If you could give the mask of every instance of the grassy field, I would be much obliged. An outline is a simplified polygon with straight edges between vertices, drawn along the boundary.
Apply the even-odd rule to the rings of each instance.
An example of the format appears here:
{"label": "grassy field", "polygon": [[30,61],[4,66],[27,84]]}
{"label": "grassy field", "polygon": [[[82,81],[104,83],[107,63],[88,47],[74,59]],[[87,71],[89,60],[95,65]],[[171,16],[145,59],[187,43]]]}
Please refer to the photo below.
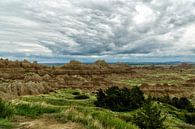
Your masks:
{"label": "grassy field", "polygon": [[166,83],[172,85],[174,84],[175,85],[181,84],[186,82],[187,80],[192,78],[195,77],[194,72],[194,68],[186,71],[179,71],[175,70],[171,71],[166,69],[164,70],[147,70],[145,74],[144,71],[141,71],[137,70],[138,73],[142,73],[143,75],[140,77],[130,78],[126,80],[123,80],[121,81],[129,85],[133,86],[138,85],[138,86],[144,83],[152,84],[153,85],[159,83],[157,84],[162,84]]}
{"label": "grassy field", "polygon": [[[127,112],[114,112],[106,109],[95,107],[94,102],[96,99],[95,94],[88,91],[83,91],[75,89],[63,89],[65,90],[60,90],[48,94],[44,94],[35,96],[24,96],[18,99],[12,100],[12,104],[15,106],[15,110],[16,116],[23,116],[34,120],[42,118],[47,117],[54,119],[59,123],[66,123],[71,122],[76,123],[82,125],[84,129],[139,129],[133,122],[133,116],[139,109],[133,111]],[[179,129],[179,126],[183,126],[186,128],[191,126],[187,124],[183,121],[185,120],[184,115],[185,111],[181,110],[169,105],[163,104],[158,104],[159,109],[161,109],[166,118],[165,124],[167,129]],[[13,121],[18,118],[14,118],[11,120],[0,120],[0,128],[19,128],[19,123]],[[82,99],[78,99],[82,95],[87,96],[90,98]]]}

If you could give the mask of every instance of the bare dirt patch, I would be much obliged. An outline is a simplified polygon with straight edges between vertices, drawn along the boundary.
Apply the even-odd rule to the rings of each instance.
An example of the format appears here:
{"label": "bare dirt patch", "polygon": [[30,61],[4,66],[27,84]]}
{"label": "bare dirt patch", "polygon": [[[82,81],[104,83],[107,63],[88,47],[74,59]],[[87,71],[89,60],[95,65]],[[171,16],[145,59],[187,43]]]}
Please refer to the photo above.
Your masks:
{"label": "bare dirt patch", "polygon": [[83,126],[77,123],[69,122],[65,123],[61,123],[52,118],[44,118],[34,119],[22,118],[18,117],[21,119],[17,121],[20,123],[17,123],[17,127],[14,129],[86,129]]}

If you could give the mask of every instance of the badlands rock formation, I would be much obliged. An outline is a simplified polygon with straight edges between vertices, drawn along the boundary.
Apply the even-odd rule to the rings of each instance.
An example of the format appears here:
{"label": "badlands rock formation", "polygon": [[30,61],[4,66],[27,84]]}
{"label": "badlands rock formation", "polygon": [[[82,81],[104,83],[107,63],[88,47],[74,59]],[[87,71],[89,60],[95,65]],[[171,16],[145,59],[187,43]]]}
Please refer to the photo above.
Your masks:
{"label": "badlands rock formation", "polygon": [[132,76],[136,74],[128,65],[122,64],[108,64],[102,60],[97,61],[93,64],[84,64],[80,62],[76,61],[71,61],[63,66],[61,67],[52,67],[41,65],[36,62],[30,63],[29,61],[25,60],[21,62],[17,61],[10,61],[7,59],[0,59],[0,97],[8,98],[23,95],[34,95],[42,93],[46,93],[60,88],[70,87],[77,88],[86,88],[95,89],[100,87],[104,87],[114,85],[115,83],[113,78],[121,76]]}

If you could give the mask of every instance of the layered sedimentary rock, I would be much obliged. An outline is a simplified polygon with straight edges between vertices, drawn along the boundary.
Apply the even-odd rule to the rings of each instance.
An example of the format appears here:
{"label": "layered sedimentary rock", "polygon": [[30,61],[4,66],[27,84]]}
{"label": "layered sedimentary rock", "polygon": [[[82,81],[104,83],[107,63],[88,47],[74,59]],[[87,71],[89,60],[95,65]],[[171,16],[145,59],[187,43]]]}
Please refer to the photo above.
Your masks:
{"label": "layered sedimentary rock", "polygon": [[7,97],[25,95],[31,95],[50,92],[56,89],[67,87],[92,88],[97,88],[101,87],[114,85],[113,77],[120,76],[132,76],[136,74],[128,65],[122,64],[108,64],[102,60],[97,61],[93,64],[84,64],[80,62],[76,61],[71,61],[63,66],[59,67],[52,67],[41,65],[36,62],[31,63],[26,60],[20,62],[18,61],[12,61],[0,59],[0,97]]}

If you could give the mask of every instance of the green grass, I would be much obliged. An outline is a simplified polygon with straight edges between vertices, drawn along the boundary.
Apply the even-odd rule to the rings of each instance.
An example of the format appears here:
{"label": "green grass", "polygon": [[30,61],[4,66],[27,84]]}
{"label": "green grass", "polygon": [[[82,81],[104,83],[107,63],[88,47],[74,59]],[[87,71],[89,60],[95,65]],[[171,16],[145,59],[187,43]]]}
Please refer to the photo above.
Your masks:
{"label": "green grass", "polygon": [[79,90],[80,96],[81,94],[85,94],[90,97],[87,99],[77,99],[74,97],[78,95],[73,93],[78,90],[66,89],[66,90],[62,90],[45,95],[31,96],[26,96],[22,97],[18,100],[16,100],[12,103],[15,105],[17,115],[21,115],[31,117],[37,117],[45,113],[53,115],[55,118],[61,122],[66,122],[70,121],[82,124],[85,127],[89,129],[112,129],[110,128],[119,129],[137,129],[137,127],[133,124],[129,122],[127,122],[119,117],[119,113],[110,111],[106,109],[98,108],[94,106],[95,97],[94,94],[88,93],[83,93]]}
{"label": "green grass", "polygon": [[195,77],[194,72],[194,68],[190,69],[184,70],[181,72],[178,70],[173,70],[167,69],[159,70],[157,69],[149,71],[143,71],[142,69],[140,70],[136,70],[138,74],[139,72],[141,76],[133,78],[129,78],[121,80],[114,80],[113,82],[125,84],[128,86],[138,86],[144,83],[152,84],[153,85],[158,84],[156,83],[162,84],[166,83],[172,85],[182,84],[186,82],[188,80],[194,77]]}
{"label": "green grass", "polygon": [[132,86],[139,86],[144,83],[152,84],[153,85],[158,83],[159,84],[165,84],[165,83],[173,85],[174,84],[181,84],[182,82],[186,82],[182,79],[172,79],[171,77],[169,78],[164,78],[163,80],[163,76],[161,79],[161,77],[147,76],[143,78],[134,78],[126,80],[121,81]]}
{"label": "green grass", "polygon": [[15,110],[11,103],[9,102],[3,101],[1,98],[0,101],[0,118],[12,118],[14,114]]}
{"label": "green grass", "polygon": [[162,70],[154,70],[148,71],[138,70],[136,71],[142,75],[142,76],[134,78],[124,79],[126,80],[120,80],[116,82],[121,82],[126,84],[129,85],[133,86],[137,85],[138,86],[142,84],[142,83],[155,84],[160,83],[158,84],[163,84],[165,83],[173,85],[174,84],[181,84],[187,82],[185,81],[190,79],[195,76],[194,75],[193,69],[186,70],[181,72],[177,71],[172,71],[169,69],[166,69]]}
{"label": "green grass", "polygon": [[15,106],[16,110],[16,114],[19,115],[32,117],[36,117],[41,115],[45,113],[56,113],[61,111],[62,109],[60,107],[56,107],[44,104],[45,103],[28,103],[22,102],[16,105]]}
{"label": "green grass", "polygon": [[13,125],[10,121],[9,119],[0,119],[0,129],[10,129],[14,126]]}
{"label": "green grass", "polygon": [[146,82],[147,81],[143,78],[141,79],[137,78],[133,78],[128,80],[123,80],[122,82],[129,84],[132,86],[140,86],[141,84]]}
{"label": "green grass", "polygon": [[[107,109],[99,108],[100,107],[95,107],[94,102],[96,99],[95,95],[89,92],[85,91],[69,89],[61,90],[51,93],[42,95],[32,96],[25,96],[15,100],[11,103],[16,107],[16,114],[29,117],[36,118],[44,114],[49,114],[53,117],[60,122],[69,122],[67,121],[75,122],[81,124],[88,129],[138,129],[138,127],[134,124],[132,122],[134,114],[139,111],[139,109],[129,112],[114,112]],[[162,110],[163,114],[167,116],[165,123],[168,129],[178,129],[178,125],[186,125],[185,120],[185,115],[184,117],[185,112],[184,110],[180,110],[174,107],[167,104],[158,104],[159,108]],[[75,96],[85,94],[90,97],[87,99],[75,99]],[[75,92],[80,92],[78,93]]]}
{"label": "green grass", "polygon": [[15,109],[13,105],[9,102],[5,101],[0,98],[0,129],[7,129],[12,128],[12,123],[10,122],[14,115],[15,111]]}
{"label": "green grass", "polygon": [[117,114],[102,110],[94,110],[92,107],[91,109],[85,108],[87,109],[77,108],[72,107],[67,110],[58,114],[55,115],[55,118],[60,121],[63,122],[71,121],[74,122],[80,123],[84,125],[87,129],[112,129],[110,128],[119,129],[138,129],[138,127],[131,123],[127,122],[123,120],[118,117],[117,118]]}
{"label": "green grass", "polygon": [[73,98],[68,98],[68,99],[64,97],[65,98],[59,98],[51,96],[47,96],[49,95],[45,96],[36,96],[32,97],[30,96],[21,98],[21,100],[28,102],[34,103],[35,102],[42,102],[48,104],[59,106],[94,106],[93,102],[94,100],[93,98],[89,99],[78,99],[80,100]]}

